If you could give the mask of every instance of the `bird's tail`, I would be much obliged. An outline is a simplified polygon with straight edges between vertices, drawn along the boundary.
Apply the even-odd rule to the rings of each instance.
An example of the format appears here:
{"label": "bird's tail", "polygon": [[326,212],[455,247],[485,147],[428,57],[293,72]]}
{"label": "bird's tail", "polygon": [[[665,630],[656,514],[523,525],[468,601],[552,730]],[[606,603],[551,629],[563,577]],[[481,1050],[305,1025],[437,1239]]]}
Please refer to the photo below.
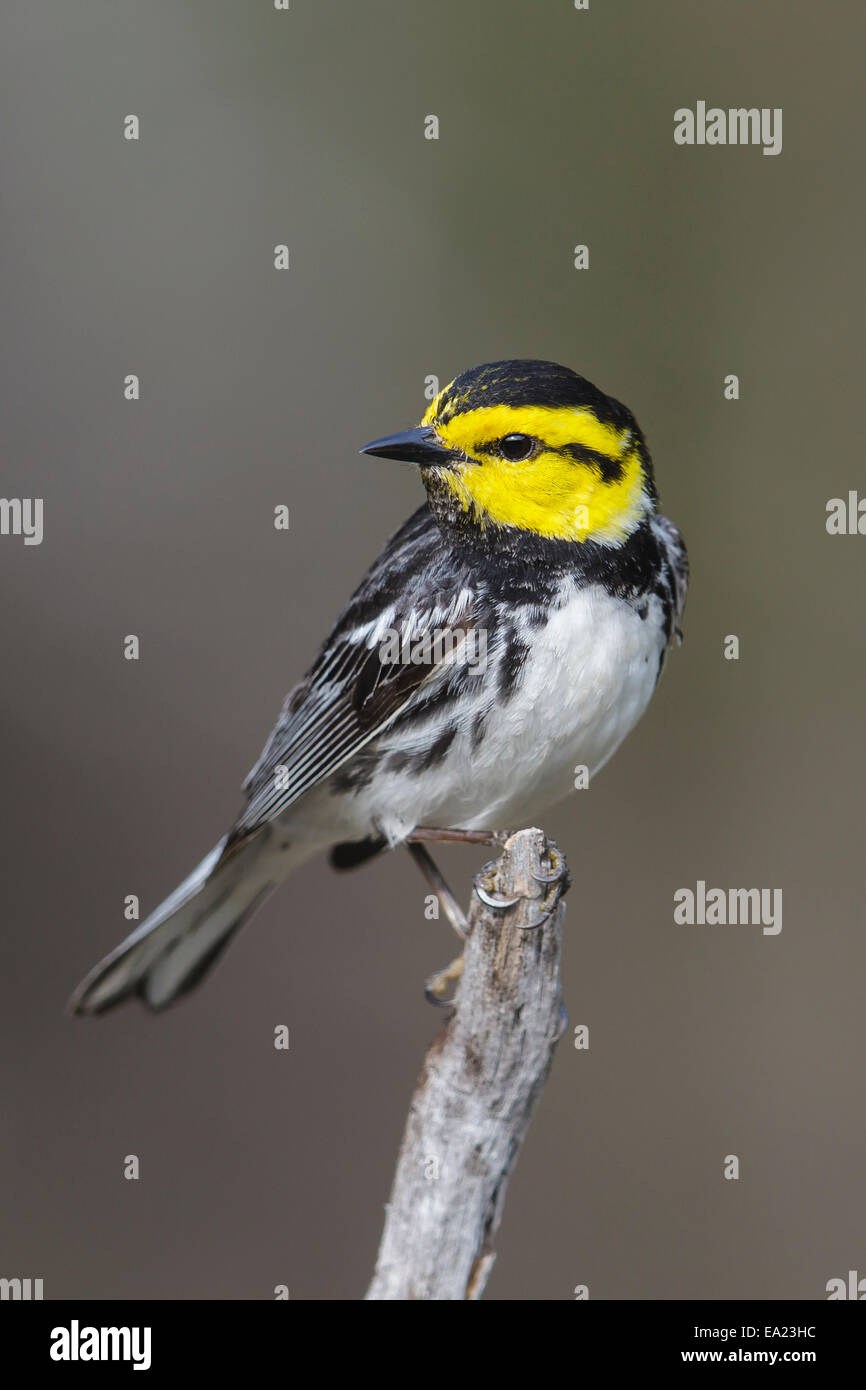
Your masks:
{"label": "bird's tail", "polygon": [[153,1010],[161,1009],[191,989],[214,963],[236,931],[250,918],[285,874],[282,863],[278,873],[273,857],[263,854],[259,836],[224,855],[226,840],[221,841],[187,878],[137,929],[96,965],[79,986],[69,1003],[72,1012],[83,1016],[100,1014],[135,993]]}

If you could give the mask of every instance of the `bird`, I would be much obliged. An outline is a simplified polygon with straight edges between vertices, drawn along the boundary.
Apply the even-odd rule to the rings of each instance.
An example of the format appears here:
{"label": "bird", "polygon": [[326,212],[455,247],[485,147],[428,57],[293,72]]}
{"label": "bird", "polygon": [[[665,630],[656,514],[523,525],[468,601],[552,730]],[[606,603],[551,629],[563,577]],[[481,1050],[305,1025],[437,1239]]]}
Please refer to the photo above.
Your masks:
{"label": "bird", "polygon": [[426,846],[437,839],[500,844],[495,827],[535,825],[542,812],[574,791],[576,767],[593,779],[646,710],[680,625],[690,576],[685,543],[675,525],[660,513],[651,455],[633,412],[571,369],[546,360],[516,359],[486,363],[463,372],[435,394],[418,426],[372,441],[360,453],[409,464],[419,472],[426,500],[390,539],[337,619],[308,672],[288,694],[262,752],[243,784],[244,802],[234,825],[176,890],[86,976],[69,1002],[73,1014],[98,1016],[129,997],[158,1012],[196,986],[242,927],[297,865],[325,851],[336,868],[350,868],[399,845],[409,845],[454,920],[458,912]]}

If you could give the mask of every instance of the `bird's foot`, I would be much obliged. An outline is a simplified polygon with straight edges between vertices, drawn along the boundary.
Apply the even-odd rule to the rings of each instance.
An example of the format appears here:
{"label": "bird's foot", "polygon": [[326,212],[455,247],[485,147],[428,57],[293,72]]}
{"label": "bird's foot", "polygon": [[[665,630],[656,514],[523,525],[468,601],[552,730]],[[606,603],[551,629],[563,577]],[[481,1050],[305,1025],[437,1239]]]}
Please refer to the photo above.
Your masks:
{"label": "bird's foot", "polygon": [[508,831],[486,830],[467,830],[455,828],[416,827],[407,838],[407,843],[459,843],[503,848],[511,833]]}
{"label": "bird's foot", "polygon": [[449,922],[461,940],[465,941],[468,929],[465,915],[432,857],[423,844],[411,842],[406,847],[436,896]]}
{"label": "bird's foot", "polygon": [[[544,857],[549,861],[551,873],[531,871],[532,878],[542,886],[542,893],[531,901],[538,901],[542,909],[534,920],[522,925],[522,929],[537,929],[550,919],[567,889],[570,882],[564,858],[552,841],[545,841]],[[494,910],[506,910],[516,905],[524,895],[505,897],[489,892],[484,881],[496,867],[492,861],[476,875],[473,881],[474,893],[484,905]]]}
{"label": "bird's foot", "polygon": [[453,1003],[453,995],[449,996],[449,987],[456,984],[462,976],[464,961],[462,953],[446,967],[429,978],[426,983],[424,989],[425,997],[429,1003],[437,1007],[450,1007]]}
{"label": "bird's foot", "polygon": [[[426,847],[426,843],[451,843],[482,844],[502,849],[511,835],[508,831],[475,831],[417,827],[406,839],[407,848],[436,896],[447,919],[460,938],[465,941],[468,934],[468,924],[464,913]],[[550,919],[569,885],[568,871],[564,859],[553,842],[544,839],[539,871],[530,870],[532,879],[541,886],[541,894],[530,899],[539,903],[539,913],[533,920],[521,925],[522,929],[537,929]],[[463,954],[429,978],[423,991],[428,1002],[438,1007],[450,1007],[453,1003],[453,990],[463,973]],[[498,911],[505,911],[526,899],[526,895],[502,896],[486,888],[485,879],[496,869],[495,860],[484,867],[473,879],[474,893],[486,907]]]}

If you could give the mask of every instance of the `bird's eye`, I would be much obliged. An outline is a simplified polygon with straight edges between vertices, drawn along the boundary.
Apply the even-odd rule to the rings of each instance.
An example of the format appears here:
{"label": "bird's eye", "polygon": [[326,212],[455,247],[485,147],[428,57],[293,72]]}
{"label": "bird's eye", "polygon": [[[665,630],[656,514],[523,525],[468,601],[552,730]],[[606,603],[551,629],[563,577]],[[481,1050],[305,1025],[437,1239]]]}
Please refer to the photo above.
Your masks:
{"label": "bird's eye", "polygon": [[502,456],[509,461],[520,461],[528,458],[532,452],[534,441],[531,436],[520,433],[512,433],[502,439],[499,446]]}

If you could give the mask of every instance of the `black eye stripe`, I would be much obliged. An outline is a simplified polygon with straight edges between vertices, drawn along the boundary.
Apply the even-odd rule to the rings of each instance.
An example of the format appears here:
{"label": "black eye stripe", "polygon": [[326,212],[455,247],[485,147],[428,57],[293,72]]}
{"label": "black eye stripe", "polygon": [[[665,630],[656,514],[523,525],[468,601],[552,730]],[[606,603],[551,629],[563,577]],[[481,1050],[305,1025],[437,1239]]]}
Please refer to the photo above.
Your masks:
{"label": "black eye stripe", "polygon": [[623,475],[623,466],[621,461],[610,457],[600,452],[578,443],[570,443],[559,446],[558,452],[574,461],[597,467],[605,481],[611,482],[620,480]]}
{"label": "black eye stripe", "polygon": [[[555,448],[544,441],[533,438],[533,444],[537,444],[543,452],[557,452],[574,462],[578,462],[598,468],[604,481],[612,483],[621,479],[624,471],[622,462],[577,442],[564,444]],[[499,455],[502,439],[492,441],[479,442],[474,447],[474,454]]]}

